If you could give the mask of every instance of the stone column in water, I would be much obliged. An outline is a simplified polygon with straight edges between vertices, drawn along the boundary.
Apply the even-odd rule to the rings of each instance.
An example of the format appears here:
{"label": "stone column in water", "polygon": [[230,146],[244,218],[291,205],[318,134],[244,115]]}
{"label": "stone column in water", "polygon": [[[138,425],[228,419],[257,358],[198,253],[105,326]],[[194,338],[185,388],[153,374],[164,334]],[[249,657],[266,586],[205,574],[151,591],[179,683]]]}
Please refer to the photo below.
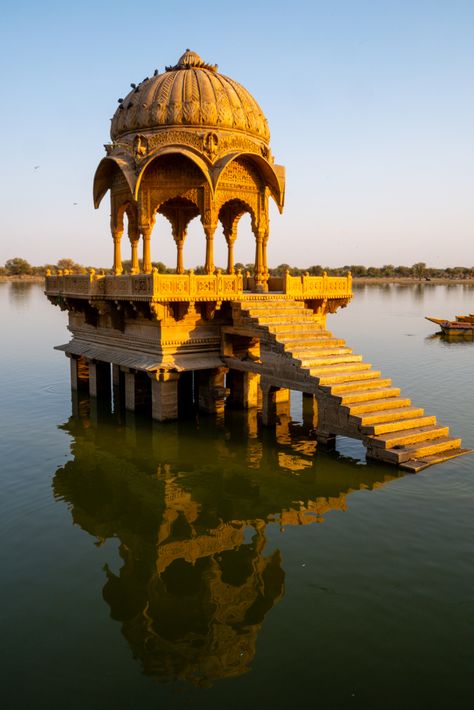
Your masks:
{"label": "stone column in water", "polygon": [[71,389],[75,391],[82,390],[88,390],[89,386],[89,367],[87,361],[82,357],[78,357],[74,355],[66,354],[70,361],[70,371]]}
{"label": "stone column in water", "polygon": [[157,372],[150,374],[151,382],[152,410],[152,418],[159,422],[174,420],[178,418],[178,387],[179,373],[175,372]]}
{"label": "stone column in water", "polygon": [[302,404],[303,412],[303,422],[304,426],[311,430],[316,430],[318,425],[318,405],[316,396],[312,394],[307,393],[303,393],[303,400]]}
{"label": "stone column in water", "polygon": [[89,392],[91,397],[105,397],[110,396],[111,386],[111,379],[110,364],[102,361],[90,360],[89,363]]}
{"label": "stone column in water", "polygon": [[257,373],[233,370],[229,374],[230,400],[233,407],[245,409],[258,407],[258,393],[260,382],[260,375]]}
{"label": "stone column in water", "polygon": [[290,397],[290,390],[286,388],[278,388],[264,382],[261,384],[262,396],[262,423],[266,426],[270,426],[276,424],[276,418],[278,415],[278,405],[284,403],[285,405],[284,409],[286,414],[289,407]]}
{"label": "stone column in water", "polygon": [[200,411],[208,413],[216,413],[222,411],[224,407],[226,393],[225,382],[225,375],[228,368],[217,368],[210,370],[201,370],[196,373],[198,388],[198,406]]}

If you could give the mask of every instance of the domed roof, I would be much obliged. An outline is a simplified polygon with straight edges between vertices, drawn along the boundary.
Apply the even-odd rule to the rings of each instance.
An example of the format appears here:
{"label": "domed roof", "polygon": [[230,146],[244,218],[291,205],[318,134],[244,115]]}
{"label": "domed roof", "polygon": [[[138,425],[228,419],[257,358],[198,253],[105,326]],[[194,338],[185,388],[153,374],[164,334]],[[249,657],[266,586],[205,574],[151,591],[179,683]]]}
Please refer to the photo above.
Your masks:
{"label": "domed roof", "polygon": [[270,136],[267,121],[259,105],[247,90],[234,80],[217,72],[217,66],[207,64],[194,52],[187,49],[174,67],[166,67],[166,72],[145,78],[139,85],[132,84],[132,90],[123,100],[119,99],[120,104],[112,120],[111,136],[114,141],[123,135],[167,127],[191,127],[195,126],[228,129],[253,135],[268,144]]}

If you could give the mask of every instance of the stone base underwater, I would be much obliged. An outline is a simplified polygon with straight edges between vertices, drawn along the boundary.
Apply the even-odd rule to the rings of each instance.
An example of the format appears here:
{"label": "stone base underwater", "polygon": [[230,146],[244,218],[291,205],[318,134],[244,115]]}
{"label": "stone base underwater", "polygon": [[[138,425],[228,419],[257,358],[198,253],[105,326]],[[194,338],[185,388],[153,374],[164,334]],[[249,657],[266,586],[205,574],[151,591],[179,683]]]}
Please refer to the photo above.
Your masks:
{"label": "stone base underwater", "polygon": [[211,414],[222,413],[225,406],[250,410],[261,405],[261,421],[264,426],[275,426],[292,389],[303,393],[305,422],[310,422],[316,441],[329,447],[334,445],[336,435],[341,435],[361,440],[367,449],[367,457],[415,472],[469,451],[461,448],[461,439],[449,435],[448,427],[438,425],[435,415],[426,415],[368,363],[325,329],[325,316],[307,304],[284,295],[249,293],[234,301],[210,303],[172,303],[153,307],[139,302],[113,304],[106,302],[100,307],[84,304],[69,309],[69,328],[73,335],[71,342],[58,348],[70,358],[72,390],[87,389],[92,397],[110,396],[112,386],[128,411],[146,410],[158,422],[175,420],[194,409]]}

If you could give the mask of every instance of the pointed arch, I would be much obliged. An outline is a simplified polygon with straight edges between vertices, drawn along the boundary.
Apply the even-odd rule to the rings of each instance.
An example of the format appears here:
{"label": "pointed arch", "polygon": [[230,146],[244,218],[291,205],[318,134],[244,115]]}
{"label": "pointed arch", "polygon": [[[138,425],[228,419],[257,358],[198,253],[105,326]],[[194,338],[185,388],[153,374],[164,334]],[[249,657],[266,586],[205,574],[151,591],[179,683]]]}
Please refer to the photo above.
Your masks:
{"label": "pointed arch", "polygon": [[285,171],[283,166],[275,165],[271,165],[266,159],[259,155],[248,152],[236,152],[228,155],[221,159],[215,164],[213,172],[213,181],[214,191],[218,191],[219,183],[227,167],[234,161],[239,158],[244,158],[253,164],[261,178],[270,191],[270,192],[281,214],[284,206],[285,186]]}
{"label": "pointed arch", "polygon": [[188,159],[200,170],[208,185],[212,194],[214,190],[208,166],[205,161],[190,150],[181,146],[171,145],[160,149],[149,155],[146,161],[141,168],[138,174],[134,188],[134,196],[137,200],[142,180],[152,163],[161,157],[168,155],[181,155]]}
{"label": "pointed arch", "polygon": [[119,175],[123,176],[130,190],[130,197],[133,197],[135,186],[135,172],[131,160],[123,156],[107,156],[100,161],[95,173],[93,183],[93,195],[94,207],[97,209],[106,193],[112,186],[114,179]]}

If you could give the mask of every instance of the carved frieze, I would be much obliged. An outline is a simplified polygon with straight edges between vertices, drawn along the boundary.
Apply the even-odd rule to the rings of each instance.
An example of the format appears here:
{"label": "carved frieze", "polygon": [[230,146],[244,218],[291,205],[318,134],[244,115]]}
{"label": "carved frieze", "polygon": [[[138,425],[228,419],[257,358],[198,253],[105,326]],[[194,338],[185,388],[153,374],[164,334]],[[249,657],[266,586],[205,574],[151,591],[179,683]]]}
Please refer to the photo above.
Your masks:
{"label": "carved frieze", "polygon": [[180,145],[191,148],[204,155],[212,163],[230,153],[243,152],[260,155],[270,162],[274,162],[270,149],[263,141],[253,140],[245,135],[237,132],[217,131],[201,131],[181,129],[162,129],[153,134],[138,133],[128,141],[104,145],[107,155],[113,155],[125,152],[136,160],[137,164],[141,164],[143,160],[159,149],[168,145]]}

